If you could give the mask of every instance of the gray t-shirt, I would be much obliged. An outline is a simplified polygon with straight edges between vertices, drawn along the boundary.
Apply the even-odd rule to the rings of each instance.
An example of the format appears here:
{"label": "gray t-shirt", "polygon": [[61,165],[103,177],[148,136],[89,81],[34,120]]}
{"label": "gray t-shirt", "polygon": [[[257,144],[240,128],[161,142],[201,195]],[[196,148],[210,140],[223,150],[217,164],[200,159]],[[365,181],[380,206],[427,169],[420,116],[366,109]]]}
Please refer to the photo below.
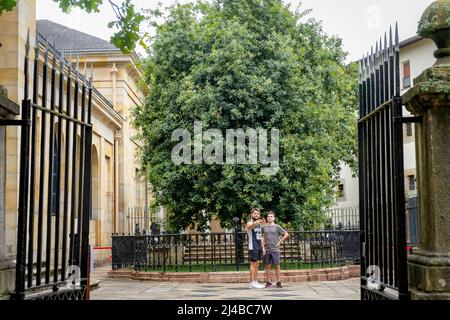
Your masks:
{"label": "gray t-shirt", "polygon": [[279,248],[276,246],[279,240],[286,232],[282,227],[277,224],[272,224],[274,225],[263,225],[261,229],[262,229],[262,234],[264,238],[266,252],[280,252]]}

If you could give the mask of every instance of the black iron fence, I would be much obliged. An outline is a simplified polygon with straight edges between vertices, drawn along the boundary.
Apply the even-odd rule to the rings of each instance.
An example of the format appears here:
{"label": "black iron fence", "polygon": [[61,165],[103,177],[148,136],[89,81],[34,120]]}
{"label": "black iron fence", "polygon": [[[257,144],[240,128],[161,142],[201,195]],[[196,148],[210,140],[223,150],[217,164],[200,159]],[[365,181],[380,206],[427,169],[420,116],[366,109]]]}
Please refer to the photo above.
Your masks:
{"label": "black iron fence", "polygon": [[125,221],[125,234],[131,235],[152,234],[157,234],[161,233],[165,228],[165,222],[147,207],[128,207],[127,215]]}
{"label": "black iron fence", "polygon": [[376,45],[375,50],[359,61],[359,106],[360,118],[358,122],[359,150],[359,168],[361,240],[361,298],[366,300],[377,299],[408,299],[405,214],[404,162],[403,155],[403,124],[418,120],[412,117],[404,118],[402,112],[402,100],[400,94],[400,51],[398,31],[396,26],[394,38],[391,30],[389,37],[385,33],[384,46],[381,39]]}
{"label": "black iron fence", "polygon": [[325,226],[326,229],[330,228],[340,230],[360,230],[359,219],[359,207],[347,207],[345,208],[332,208],[327,210],[326,215],[328,220]]}
{"label": "black iron fence", "polygon": [[[218,271],[245,270],[249,262],[247,232],[238,232],[226,233],[171,234],[159,235],[112,235],[112,269],[133,268],[137,270],[154,271],[189,272],[198,271],[211,272]],[[350,263],[358,263],[360,255],[359,248],[359,231],[327,231],[289,232],[290,236],[280,247],[281,255],[281,267],[285,269],[324,268],[340,266]]]}
{"label": "black iron fence", "polygon": [[[24,74],[24,98],[22,102],[22,120],[12,120],[1,125],[20,125],[20,176],[17,241],[17,260],[14,299],[87,299],[88,271],[89,217],[91,213],[91,155],[92,133],[91,111],[92,99],[92,70],[90,80],[86,75],[86,64],[82,75],[78,66],[73,71],[71,59],[67,61],[62,53],[55,50],[38,33],[36,42],[34,59],[30,62],[30,37],[28,36],[25,49]],[[46,48],[42,51],[40,47],[44,42]]]}
{"label": "black iron fence", "polygon": [[129,207],[126,218],[126,233],[131,235],[136,234],[146,233],[150,228],[152,222],[151,219],[150,212],[147,207]]}

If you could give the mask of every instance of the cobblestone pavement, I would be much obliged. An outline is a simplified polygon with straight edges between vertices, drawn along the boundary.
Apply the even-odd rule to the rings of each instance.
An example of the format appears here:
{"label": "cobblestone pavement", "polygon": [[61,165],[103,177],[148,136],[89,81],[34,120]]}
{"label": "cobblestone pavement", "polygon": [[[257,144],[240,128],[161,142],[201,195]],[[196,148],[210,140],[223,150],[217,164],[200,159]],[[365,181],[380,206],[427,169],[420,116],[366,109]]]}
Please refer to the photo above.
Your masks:
{"label": "cobblestone pavement", "polygon": [[261,289],[251,289],[248,284],[198,284],[138,281],[127,279],[110,279],[105,276],[105,271],[97,270],[93,275],[93,279],[100,281],[99,287],[91,292],[91,300],[98,300],[208,300],[252,300],[256,299],[267,300],[360,300],[359,285],[359,278],[355,278],[339,281],[335,281],[292,283],[284,283],[282,289],[275,288]]}

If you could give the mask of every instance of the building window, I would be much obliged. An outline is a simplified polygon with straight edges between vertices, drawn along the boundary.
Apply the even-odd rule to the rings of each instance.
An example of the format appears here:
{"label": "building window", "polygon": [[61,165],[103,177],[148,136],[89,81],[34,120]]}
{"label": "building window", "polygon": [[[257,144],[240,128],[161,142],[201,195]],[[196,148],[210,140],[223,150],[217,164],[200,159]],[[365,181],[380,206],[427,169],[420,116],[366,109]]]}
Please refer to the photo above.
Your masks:
{"label": "building window", "polygon": [[406,135],[409,137],[413,136],[412,128],[412,124],[411,123],[407,123],[406,126]]}
{"label": "building window", "polygon": [[337,191],[337,197],[339,201],[344,201],[345,197],[345,188],[344,183],[345,182],[341,181],[338,186]]}
{"label": "building window", "polygon": [[413,175],[409,175],[408,178],[409,189],[410,191],[414,191],[415,189],[415,176]]}
{"label": "building window", "polygon": [[410,62],[409,60],[403,63],[403,88],[410,88],[411,86],[411,73]]}

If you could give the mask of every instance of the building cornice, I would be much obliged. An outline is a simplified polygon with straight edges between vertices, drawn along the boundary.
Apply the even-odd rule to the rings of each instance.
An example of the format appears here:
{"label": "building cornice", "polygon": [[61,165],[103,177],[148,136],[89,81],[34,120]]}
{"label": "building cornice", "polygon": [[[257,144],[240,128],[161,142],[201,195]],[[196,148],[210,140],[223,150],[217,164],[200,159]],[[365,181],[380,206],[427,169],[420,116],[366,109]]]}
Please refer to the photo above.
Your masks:
{"label": "building cornice", "polygon": [[92,109],[93,115],[102,120],[109,126],[114,129],[121,129],[125,120],[117,111],[113,109],[109,101],[94,88],[92,97],[93,99],[93,107]]}
{"label": "building cornice", "polygon": [[[112,106],[111,102],[107,99],[93,86],[92,95],[93,102],[92,105],[92,109],[93,115],[97,118],[102,119],[105,124],[114,129],[121,129],[125,120]],[[45,53],[46,47],[44,42],[40,41],[39,45],[40,47],[39,54],[39,62],[43,65],[45,58]],[[47,44],[51,58],[53,59],[53,53],[55,52],[51,45]],[[72,81],[76,78],[76,70],[72,67]],[[64,66],[64,73],[67,74],[69,70],[68,70],[67,66]],[[56,64],[59,71],[59,60]],[[72,82],[72,88],[75,84]],[[80,72],[78,76],[81,76]]]}

